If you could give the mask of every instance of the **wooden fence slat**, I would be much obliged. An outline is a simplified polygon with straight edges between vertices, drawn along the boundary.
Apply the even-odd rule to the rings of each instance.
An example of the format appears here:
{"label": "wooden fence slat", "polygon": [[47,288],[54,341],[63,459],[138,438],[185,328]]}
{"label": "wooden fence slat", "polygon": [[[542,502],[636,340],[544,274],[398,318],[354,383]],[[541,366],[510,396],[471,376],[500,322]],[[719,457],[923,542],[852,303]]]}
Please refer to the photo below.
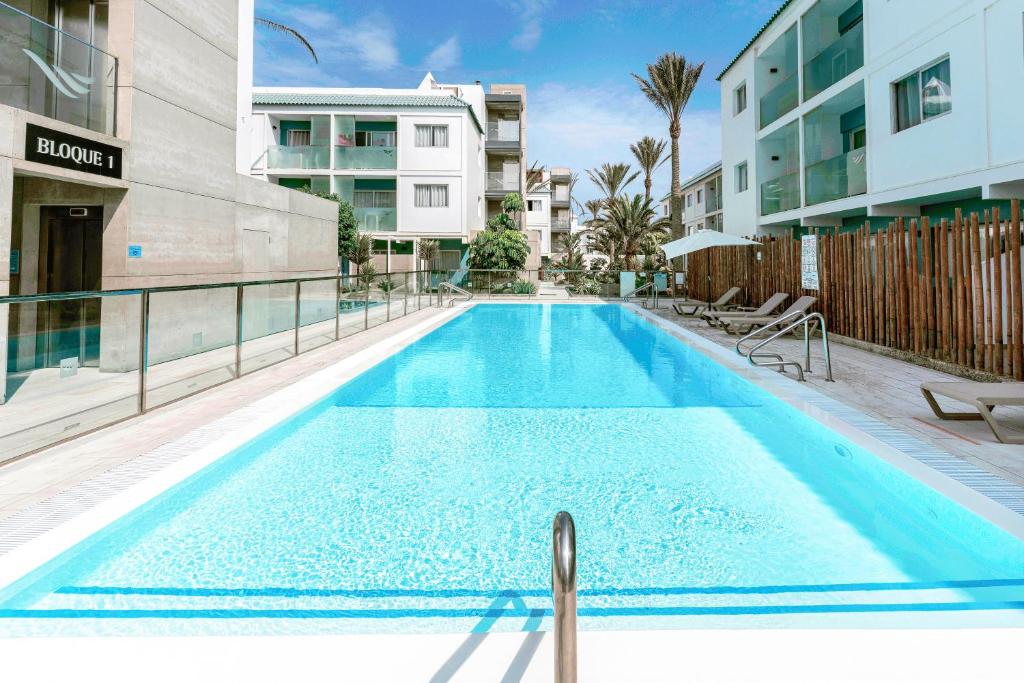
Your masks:
{"label": "wooden fence slat", "polygon": [[1003,287],[1002,262],[1003,258],[1002,235],[1002,223],[998,207],[994,207],[993,212],[993,283],[993,361],[994,371],[998,374],[1007,374],[1004,364],[1004,339]]}
{"label": "wooden fence slat", "polygon": [[1021,224],[1020,201],[1014,199],[1011,203],[1011,219],[1009,227],[1009,242],[1008,247],[1010,254],[1009,264],[1010,270],[1010,285],[1012,324],[1012,361],[1011,366],[1013,378],[1018,381],[1024,380],[1024,322],[1024,301],[1022,297],[1021,248]]}
{"label": "wooden fence slat", "polygon": [[936,328],[936,288],[934,282],[934,269],[932,243],[933,233],[928,217],[924,215],[921,219],[922,247],[922,255],[924,270],[924,279],[923,286],[925,298],[925,333],[924,346],[926,355],[935,356]]}
{"label": "wooden fence slat", "polygon": [[985,347],[983,342],[984,334],[984,306],[983,283],[981,269],[981,256],[978,214],[972,212],[971,217],[970,237],[971,243],[971,265],[973,302],[972,311],[974,326],[973,340],[974,344],[974,369],[981,370],[984,366],[984,357]]}

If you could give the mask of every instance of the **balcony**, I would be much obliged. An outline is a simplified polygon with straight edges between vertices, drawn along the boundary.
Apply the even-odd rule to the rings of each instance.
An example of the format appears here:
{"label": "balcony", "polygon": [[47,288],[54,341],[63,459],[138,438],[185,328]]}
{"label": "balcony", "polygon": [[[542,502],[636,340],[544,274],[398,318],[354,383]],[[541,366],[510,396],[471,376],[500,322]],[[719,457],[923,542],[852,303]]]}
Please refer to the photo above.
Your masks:
{"label": "balcony", "polygon": [[271,169],[330,169],[329,146],[270,146],[267,151],[267,167]]}
{"label": "balcony", "polygon": [[397,230],[397,213],[395,208],[355,208],[354,213],[360,230],[368,232],[393,231]]}
{"label": "balcony", "polygon": [[785,114],[797,107],[799,99],[798,84],[798,74],[794,72],[760,99],[760,127],[764,128]]}
{"label": "balcony", "polygon": [[392,170],[397,169],[397,152],[395,147],[379,146],[335,146],[335,169],[369,169]]}
{"label": "balcony", "polygon": [[502,171],[486,173],[486,192],[519,192],[519,174],[508,174]]}
{"label": "balcony", "polygon": [[863,66],[864,54],[863,25],[858,24],[822,50],[804,65],[804,100],[808,99],[823,91]]}
{"label": "balcony", "polygon": [[571,228],[571,223],[570,219],[566,218],[554,218],[551,222],[551,231],[569,231]]}
{"label": "balcony", "polygon": [[807,204],[812,205],[866,193],[866,149],[862,148],[813,164],[805,169]]}
{"label": "balcony", "polygon": [[763,216],[800,207],[799,173],[792,172],[762,183],[760,188],[761,200],[761,215]]}
{"label": "balcony", "polygon": [[104,134],[115,135],[115,105],[118,65],[115,57],[48,24],[0,2],[0,103]]}
{"label": "balcony", "polygon": [[499,121],[487,121],[486,138],[489,141],[519,142],[520,138],[520,120],[501,120]]}

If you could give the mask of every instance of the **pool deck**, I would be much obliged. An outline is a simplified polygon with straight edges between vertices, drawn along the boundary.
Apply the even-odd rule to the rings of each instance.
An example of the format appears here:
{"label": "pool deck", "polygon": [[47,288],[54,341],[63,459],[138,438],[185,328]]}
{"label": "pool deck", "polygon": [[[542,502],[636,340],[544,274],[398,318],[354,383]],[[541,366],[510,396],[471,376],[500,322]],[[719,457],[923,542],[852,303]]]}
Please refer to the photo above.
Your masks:
{"label": "pool deck", "polygon": [[[932,381],[954,381],[962,378],[839,343],[833,342],[830,349],[835,382],[825,382],[821,341],[812,342],[812,373],[807,375],[807,385],[815,390],[1013,483],[1024,486],[1024,446],[999,443],[984,421],[947,421],[938,419],[927,405],[919,389],[922,383]],[[731,351],[737,338],[692,317],[681,316],[665,308],[651,312]],[[1000,407],[995,412],[997,420],[1016,436],[1024,436],[1024,407]],[[788,360],[799,360],[803,353],[803,338],[787,337],[773,343],[769,350],[776,351]],[[939,405],[956,410],[965,408],[938,396]],[[787,375],[795,380],[795,374],[790,369]]]}

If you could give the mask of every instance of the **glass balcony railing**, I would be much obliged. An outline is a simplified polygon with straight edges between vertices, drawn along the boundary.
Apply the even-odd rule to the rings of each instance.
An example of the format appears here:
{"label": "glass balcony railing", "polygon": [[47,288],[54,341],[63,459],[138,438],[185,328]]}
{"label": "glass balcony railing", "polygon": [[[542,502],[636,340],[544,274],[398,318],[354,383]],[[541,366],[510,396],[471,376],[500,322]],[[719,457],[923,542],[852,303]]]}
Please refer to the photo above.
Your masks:
{"label": "glass balcony railing", "polygon": [[761,184],[761,215],[767,215],[800,207],[799,173],[793,172],[765,182]]}
{"label": "glass balcony railing", "polygon": [[571,224],[570,219],[566,218],[557,218],[553,219],[552,218],[551,227],[552,230],[563,231],[567,231],[571,229]]}
{"label": "glass balcony railing", "polygon": [[811,205],[866,193],[866,149],[861,148],[808,166],[805,170],[805,188],[808,205]]}
{"label": "glass balcony railing", "polygon": [[496,191],[515,192],[519,190],[519,175],[506,173],[502,171],[496,172],[488,172],[486,175],[486,191]]}
{"label": "glass balcony railing", "polygon": [[492,141],[499,141],[518,142],[520,138],[520,122],[517,120],[509,120],[505,121],[489,121],[487,124],[487,140]]}
{"label": "glass balcony railing", "polygon": [[267,167],[274,169],[329,169],[329,147],[323,146],[270,146],[267,153]]}
{"label": "glass balcony railing", "polygon": [[797,72],[794,72],[760,99],[760,128],[765,127],[796,107],[799,99]]}
{"label": "glass balcony railing", "polygon": [[0,103],[109,135],[115,135],[115,108],[118,65],[116,58],[94,46],[0,2]]}
{"label": "glass balcony railing", "polygon": [[371,232],[388,231],[395,231],[397,228],[397,213],[395,208],[355,208],[354,213],[359,225],[360,230]]}
{"label": "glass balcony railing", "polygon": [[808,99],[821,92],[863,66],[864,56],[863,24],[859,24],[840,37],[817,54],[804,65],[804,100]]}
{"label": "glass balcony railing", "polygon": [[397,152],[395,147],[377,146],[335,146],[335,167],[339,169],[384,169],[388,170],[397,168]]}

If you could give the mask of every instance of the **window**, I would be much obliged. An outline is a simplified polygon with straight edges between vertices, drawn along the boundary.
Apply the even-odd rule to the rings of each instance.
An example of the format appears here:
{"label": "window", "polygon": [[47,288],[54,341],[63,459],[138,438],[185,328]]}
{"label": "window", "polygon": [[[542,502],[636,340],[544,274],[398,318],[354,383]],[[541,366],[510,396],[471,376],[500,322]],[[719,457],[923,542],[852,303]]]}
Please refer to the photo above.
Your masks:
{"label": "window", "polygon": [[527,200],[527,211],[542,211],[542,202],[539,200]]}
{"label": "window", "polygon": [[354,208],[395,208],[395,192],[392,190],[387,191],[369,190],[355,190],[353,193],[353,204]]}
{"label": "window", "polygon": [[437,270],[450,271],[460,270],[462,254],[460,250],[439,250],[436,264]]}
{"label": "window", "polygon": [[355,145],[358,147],[394,147],[396,140],[396,133],[393,131],[356,131],[355,136]]}
{"label": "window", "polygon": [[703,200],[703,190],[699,189],[698,189],[696,193],[696,200],[699,205]]}
{"label": "window", "polygon": [[735,177],[736,191],[737,193],[746,191],[748,188],[748,171],[747,162],[743,162],[735,167]]}
{"label": "window", "polygon": [[733,114],[736,115],[744,111],[747,106],[747,97],[746,84],[744,82],[733,91]]}
{"label": "window", "polygon": [[952,108],[950,61],[947,57],[936,63],[906,77],[892,84],[893,114],[893,132],[899,132],[918,125],[923,122],[949,112]]}
{"label": "window", "polygon": [[693,194],[689,192],[686,196],[686,206],[688,207],[692,207],[693,203]]}
{"label": "window", "polygon": [[425,125],[417,124],[415,127],[415,147],[448,147],[448,125]]}
{"label": "window", "polygon": [[439,208],[448,207],[449,203],[448,190],[448,185],[420,185],[418,184],[414,186],[414,204],[416,207],[429,208]]}
{"label": "window", "polygon": [[287,146],[306,146],[310,145],[310,130],[288,130],[286,138]]}

